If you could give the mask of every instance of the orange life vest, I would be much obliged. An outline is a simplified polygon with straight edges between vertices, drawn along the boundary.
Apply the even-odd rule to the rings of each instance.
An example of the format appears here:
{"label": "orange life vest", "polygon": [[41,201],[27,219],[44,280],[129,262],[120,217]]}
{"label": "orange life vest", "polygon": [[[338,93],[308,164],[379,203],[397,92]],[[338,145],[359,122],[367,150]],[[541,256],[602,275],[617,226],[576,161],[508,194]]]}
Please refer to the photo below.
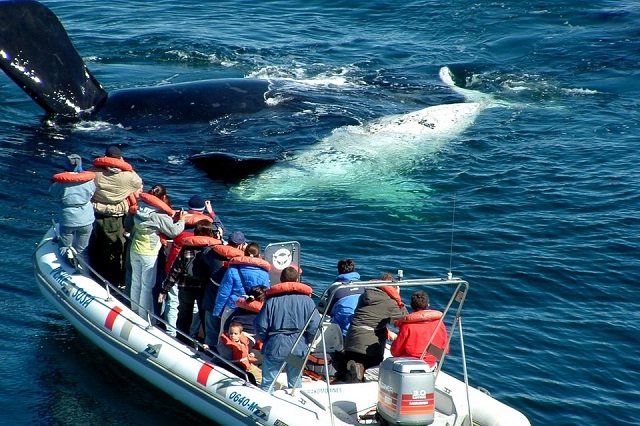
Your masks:
{"label": "orange life vest", "polygon": [[268,272],[271,268],[271,264],[265,260],[261,258],[257,257],[243,256],[232,257],[229,261],[225,261],[225,266],[228,267],[236,265],[241,265],[256,266],[261,268]]}
{"label": "orange life vest", "polygon": [[383,286],[379,288],[381,290],[391,297],[398,305],[401,309],[406,305],[402,302],[399,292],[395,286]]}
{"label": "orange life vest", "polygon": [[117,168],[123,171],[129,171],[129,172],[133,171],[133,167],[127,162],[120,158],[106,157],[99,157],[93,160],[93,164],[95,167],[106,168],[110,167]]}
{"label": "orange life vest", "polygon": [[267,298],[277,295],[290,293],[297,294],[301,294],[311,296],[313,292],[313,290],[310,286],[303,283],[297,282],[280,282],[282,283],[275,284],[267,289],[265,294]]}
{"label": "orange life vest", "polygon": [[184,237],[180,240],[182,247],[189,246],[198,247],[213,246],[222,244],[222,241],[208,236],[199,236],[192,235]]}
{"label": "orange life vest", "polygon": [[394,320],[394,326],[398,327],[404,323],[411,323],[428,322],[438,320],[442,317],[443,313],[439,311],[435,310],[422,310],[413,312],[400,319]]}
{"label": "orange life vest", "polygon": [[206,220],[210,222],[211,223],[213,223],[213,219],[209,216],[201,213],[186,213],[183,218],[185,222],[185,226],[188,227],[193,227],[197,224],[196,223],[202,220]]}
{"label": "orange life vest", "polygon": [[235,303],[236,307],[252,312],[257,313],[259,312],[264,304],[265,303],[257,300],[253,300],[249,302],[246,301],[246,299],[242,298],[235,301]]}
{"label": "orange life vest", "polygon": [[[217,254],[228,259],[236,257],[243,256],[244,252],[239,248],[228,245],[216,245],[213,249]],[[227,267],[226,263],[224,266]]]}
{"label": "orange life vest", "polygon": [[90,181],[95,179],[95,173],[90,171],[74,172],[70,172],[69,171],[58,173],[53,175],[51,181],[55,183],[82,183]]}
{"label": "orange life vest", "polygon": [[146,203],[161,210],[168,215],[173,216],[174,212],[172,208],[160,199],[154,195],[144,192],[140,194],[140,199]]}

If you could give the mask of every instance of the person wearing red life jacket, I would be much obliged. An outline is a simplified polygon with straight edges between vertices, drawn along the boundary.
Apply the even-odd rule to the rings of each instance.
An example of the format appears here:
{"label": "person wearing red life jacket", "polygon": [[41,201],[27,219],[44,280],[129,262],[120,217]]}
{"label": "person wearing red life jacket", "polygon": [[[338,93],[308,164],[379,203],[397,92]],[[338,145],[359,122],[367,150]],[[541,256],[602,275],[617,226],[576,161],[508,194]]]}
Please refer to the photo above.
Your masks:
{"label": "person wearing red life jacket", "polygon": [[[206,286],[210,278],[210,270],[203,258],[203,248],[221,244],[221,241],[213,237],[212,223],[206,219],[201,219],[196,225],[192,236],[184,238],[182,248],[162,286],[157,302],[162,303],[167,297],[172,287],[179,287],[178,296],[178,308],[176,326],[183,334],[189,336],[193,317],[194,305],[198,305],[198,313],[201,323],[204,323],[204,317],[205,311],[202,305]],[[170,335],[173,330],[168,329],[167,331]],[[179,335],[179,339],[184,339],[183,335]]]}
{"label": "person wearing red life jacket", "polygon": [[197,222],[204,219],[208,220],[212,223],[213,235],[216,238],[222,240],[224,233],[224,227],[222,222],[213,210],[210,200],[204,200],[200,195],[193,195],[188,202],[188,209],[184,216],[185,226],[184,231],[173,239],[166,261],[164,268],[165,273],[169,274],[174,261],[180,252],[182,245],[182,238],[192,236]]}
{"label": "person wearing red life jacket", "polygon": [[379,365],[383,361],[385,345],[388,338],[392,340],[396,336],[386,328],[391,320],[403,318],[408,312],[400,296],[399,287],[392,285],[377,288],[371,287],[366,289],[360,298],[352,319],[351,325],[348,330],[344,345],[345,349],[343,362],[340,363],[337,376],[339,380],[362,381],[365,369]]}
{"label": "person wearing red life jacket", "polygon": [[260,257],[260,247],[258,243],[254,242],[250,242],[246,247],[243,256],[235,257],[229,260],[227,269],[221,282],[215,301],[213,316],[217,316],[221,317],[221,324],[224,324],[225,320],[233,311],[236,308],[235,303],[239,298],[245,297],[250,289],[257,285],[263,285],[270,288],[269,272],[271,265],[265,260]]}
{"label": "person wearing red life jacket", "polygon": [[243,332],[243,327],[241,323],[233,321],[230,324],[226,332],[223,332],[220,337],[221,344],[222,344],[231,350],[231,361],[239,367],[247,372],[252,383],[256,385],[260,385],[262,377],[261,369],[256,364],[258,360],[253,352],[249,338]]}
{"label": "person wearing red life jacket", "polygon": [[266,298],[267,286],[259,285],[251,288],[248,293],[246,298],[240,298],[235,302],[236,308],[228,318],[222,328],[227,330],[231,322],[238,322],[243,325],[243,331],[251,336],[255,336],[255,328],[254,321],[257,315],[260,311]]}
{"label": "person wearing red life jacket", "polygon": [[208,265],[210,270],[210,279],[205,290],[205,295],[203,304],[205,311],[205,343],[206,347],[214,347],[218,343],[218,339],[221,329],[221,320],[219,316],[214,316],[213,313],[220,283],[223,279],[227,269],[228,261],[235,257],[243,256],[247,243],[245,236],[241,231],[235,231],[229,235],[226,245],[217,245],[203,250],[204,258]]}
{"label": "person wearing red life jacket", "polygon": [[426,348],[430,344],[447,353],[450,351],[447,345],[447,333],[445,325],[441,320],[443,313],[436,310],[429,310],[429,297],[427,293],[423,291],[416,291],[411,298],[411,306],[414,312],[401,319],[394,322],[394,325],[399,326],[397,337],[393,342],[390,349],[393,357],[409,357],[420,358],[427,362],[431,367],[435,366],[438,359],[430,353],[426,353]]}
{"label": "person wearing red life jacket", "polygon": [[[282,270],[280,282],[267,290],[265,302],[254,322],[256,329],[256,338],[264,343],[261,351],[263,356],[261,389],[267,390],[276,378],[278,370],[289,354],[299,357],[304,357],[313,339],[320,324],[320,315],[316,309],[315,303],[311,297],[313,291],[311,287],[300,282],[299,272],[295,267],[289,266]],[[294,365],[288,362],[285,368],[289,387],[292,388],[301,370]],[[294,345],[309,318],[311,318],[309,326],[295,348]]]}
{"label": "person wearing red life jacket", "polygon": [[184,221],[181,217],[176,223],[173,219],[174,213],[169,204],[165,187],[161,185],[156,185],[147,192],[141,194],[135,214],[127,216],[125,222],[127,229],[131,230],[131,240],[129,252],[129,259],[131,266],[131,294],[132,310],[146,319],[148,313],[154,313],[153,289],[156,283],[157,264],[158,254],[162,246],[161,237],[173,238],[184,230]]}
{"label": "person wearing red life jacket", "polygon": [[116,146],[109,146],[103,157],[95,158],[90,171],[94,172],[96,189],[92,199],[92,203],[96,218],[93,227],[89,248],[89,256],[91,265],[101,276],[114,285],[123,286],[125,281],[125,250],[126,242],[124,234],[124,218],[136,200],[143,188],[142,180],[133,169],[133,167],[123,159],[121,150]]}
{"label": "person wearing red life jacket", "polygon": [[79,257],[87,261],[86,251],[88,247],[94,220],[94,213],[91,204],[91,198],[95,192],[94,173],[87,171],[83,171],[81,157],[76,154],[71,154],[66,158],[65,171],[54,175],[49,190],[51,197],[60,204],[58,219],[60,242],[59,240],[60,254],[69,259],[73,256],[69,251],[70,246],[74,249]]}
{"label": "person wearing red life jacket", "polygon": [[[207,220],[212,224],[213,238],[220,240],[219,244],[222,244],[222,239],[224,232],[224,228],[222,223],[213,210],[210,200],[204,200],[200,195],[193,195],[188,202],[188,209],[184,215],[185,227],[183,231],[172,240],[171,244],[164,263],[164,268],[158,281],[163,282],[170,273],[172,266],[182,249],[184,240],[193,237],[196,223],[202,220]],[[171,286],[170,288],[164,313],[165,318],[169,325],[167,330],[168,334],[175,336],[175,329],[177,322],[179,302],[179,286]],[[196,333],[200,326],[200,314],[194,315]]]}

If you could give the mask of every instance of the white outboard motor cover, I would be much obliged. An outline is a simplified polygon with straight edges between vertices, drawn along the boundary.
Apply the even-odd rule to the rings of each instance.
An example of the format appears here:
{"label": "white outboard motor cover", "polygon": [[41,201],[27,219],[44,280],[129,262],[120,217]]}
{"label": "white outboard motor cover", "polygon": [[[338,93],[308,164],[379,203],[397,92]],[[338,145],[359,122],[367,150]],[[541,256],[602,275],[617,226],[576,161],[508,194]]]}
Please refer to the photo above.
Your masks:
{"label": "white outboard motor cover", "polygon": [[434,397],[435,379],[430,367],[426,362],[420,359],[400,357],[392,357],[384,360],[379,369],[379,387],[377,407],[379,415],[387,422],[392,425],[411,426],[416,425],[427,425],[433,423],[435,414],[435,402]]}

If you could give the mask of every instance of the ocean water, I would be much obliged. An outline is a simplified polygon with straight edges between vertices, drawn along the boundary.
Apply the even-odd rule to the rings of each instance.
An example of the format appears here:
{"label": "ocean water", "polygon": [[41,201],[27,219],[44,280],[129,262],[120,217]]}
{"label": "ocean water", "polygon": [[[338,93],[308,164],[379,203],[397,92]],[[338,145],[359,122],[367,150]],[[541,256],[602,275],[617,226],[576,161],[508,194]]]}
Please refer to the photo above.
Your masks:
{"label": "ocean water", "polygon": [[[364,280],[401,269],[408,278],[445,275],[449,270],[472,283],[463,318],[470,382],[524,413],[533,425],[640,424],[640,289],[640,115],[640,5],[626,1],[483,2],[287,0],[202,2],[65,0],[43,2],[55,12],[96,78],[109,90],[212,78],[257,77],[280,82],[274,105],[259,114],[230,116],[197,125],[167,125],[161,122],[140,129],[98,122],[59,125],[46,120],[41,109],[6,76],[0,75],[0,228],[5,246],[0,257],[0,321],[3,337],[0,346],[0,423],[22,425],[128,425],[204,423],[200,417],[114,363],[82,337],[40,295],[33,276],[31,253],[57,213],[47,194],[50,176],[59,171],[65,154],[78,153],[87,163],[111,144],[118,144],[147,184],[163,183],[178,207],[196,192],[210,199],[229,230],[240,229],[264,247],[270,242],[299,240],[305,281],[320,290],[332,281],[339,258],[353,257]],[[442,66],[448,66],[457,85],[487,95],[494,107],[482,110],[471,125],[445,137],[425,138],[404,134],[397,128],[381,133],[370,131],[375,120],[432,106],[466,101],[461,94],[444,84],[438,75]],[[186,161],[190,155],[214,150],[279,156],[278,173],[258,175],[236,184],[215,181]],[[324,173],[309,174],[308,151],[315,154]],[[271,191],[252,191],[271,184]]]}

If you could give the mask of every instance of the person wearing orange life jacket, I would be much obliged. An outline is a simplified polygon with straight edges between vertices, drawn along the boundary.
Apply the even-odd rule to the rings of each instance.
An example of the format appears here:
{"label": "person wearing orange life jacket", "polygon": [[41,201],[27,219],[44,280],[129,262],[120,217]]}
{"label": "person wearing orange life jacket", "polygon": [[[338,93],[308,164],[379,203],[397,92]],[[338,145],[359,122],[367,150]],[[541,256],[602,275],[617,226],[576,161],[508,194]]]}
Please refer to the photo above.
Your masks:
{"label": "person wearing orange life jacket", "polygon": [[431,367],[435,366],[438,359],[433,355],[426,352],[427,345],[431,344],[448,354],[449,350],[447,343],[447,333],[445,325],[441,320],[443,313],[436,310],[429,310],[429,297],[427,293],[423,291],[417,291],[411,297],[411,306],[414,312],[409,314],[403,318],[394,322],[394,325],[399,326],[397,337],[393,342],[390,349],[393,357],[409,357],[420,358],[427,362]]}
{"label": "person wearing orange life jacket", "polygon": [[[188,336],[190,332],[194,308],[197,303],[200,320],[203,324],[205,311],[202,305],[206,286],[210,278],[210,271],[208,265],[203,259],[203,248],[218,245],[222,243],[219,239],[214,238],[211,222],[206,219],[197,222],[192,236],[184,238],[182,248],[172,267],[170,272],[164,281],[157,302],[162,303],[166,298],[172,287],[179,287],[178,302],[177,329]],[[179,339],[185,339],[180,334]],[[167,330],[171,335],[171,330]]]}
{"label": "person wearing orange life jacket", "polygon": [[[311,297],[313,291],[311,287],[298,281],[300,277],[298,270],[294,267],[290,266],[282,270],[280,282],[267,290],[265,303],[254,322],[256,329],[256,339],[263,341],[263,346],[261,352],[263,356],[261,389],[267,390],[273,382],[280,367],[289,354],[299,357],[303,357],[313,339],[320,324],[320,316]],[[288,362],[285,368],[289,387],[294,387],[300,369]],[[304,327],[308,318],[312,318],[305,332],[302,339],[294,346]]]}
{"label": "person wearing orange life jacket", "polygon": [[231,322],[237,322],[242,324],[244,332],[252,336],[255,336],[255,327],[254,322],[255,318],[260,311],[266,298],[267,287],[261,285],[252,287],[249,291],[246,298],[241,298],[235,301],[236,308],[228,318],[222,328],[227,330]]}
{"label": "person wearing orange life jacket", "polygon": [[126,241],[124,235],[124,218],[136,200],[143,188],[142,180],[133,169],[131,165],[123,159],[121,150],[116,146],[111,145],[106,149],[105,156],[93,159],[93,167],[89,169],[96,174],[94,179],[96,190],[92,199],[93,208],[96,216],[89,246],[89,256],[92,267],[101,275],[111,283],[119,286],[123,285],[125,280],[125,251]]}
{"label": "person wearing orange life jacket", "polygon": [[221,329],[221,320],[219,316],[214,316],[213,313],[220,283],[223,279],[227,269],[227,264],[230,259],[244,255],[244,251],[247,246],[247,242],[244,234],[240,231],[234,231],[229,237],[226,245],[219,245],[203,249],[204,259],[210,268],[210,279],[207,285],[203,304],[205,311],[205,344],[209,347],[213,347],[218,343],[218,339]]}
{"label": "person wearing orange life jacket", "polygon": [[251,352],[252,348],[249,340],[247,336],[243,334],[243,327],[241,323],[235,321],[230,323],[227,331],[221,334],[220,339],[222,344],[231,350],[231,361],[239,367],[249,373],[249,379],[253,378],[252,384],[260,385],[262,376],[261,370],[256,364],[258,361],[254,353]]}
{"label": "person wearing orange life jacket", "polygon": [[[350,378],[354,381],[362,381],[365,369],[379,365],[383,361],[385,345],[388,338],[392,341],[396,335],[386,328],[391,320],[403,318],[408,312],[400,296],[399,287],[392,285],[377,288],[371,287],[366,289],[360,298],[352,319],[351,325],[348,330],[344,345],[345,349],[343,362],[340,363],[337,376],[340,381]],[[346,377],[348,372],[351,377]]]}
{"label": "person wearing orange life jacket", "polygon": [[250,242],[246,247],[243,256],[235,257],[229,260],[227,269],[221,282],[215,301],[213,316],[219,316],[222,325],[226,319],[236,308],[235,303],[238,299],[245,296],[251,288],[257,285],[263,285],[270,288],[269,272],[271,265],[265,260],[260,257],[260,247],[258,243],[254,242]]}
{"label": "person wearing orange life jacket", "polygon": [[[183,246],[183,240],[193,236],[196,223],[202,220],[206,220],[212,223],[213,237],[219,240],[222,240],[224,232],[223,224],[215,214],[209,200],[204,200],[200,195],[193,195],[188,202],[188,209],[184,215],[185,227],[183,231],[172,240],[171,244],[164,263],[164,270],[162,275],[159,279],[163,282],[170,273],[173,263],[178,256]],[[167,299],[167,303],[164,313],[165,318],[169,325],[167,330],[168,334],[175,336],[175,329],[178,315],[179,299],[179,286],[171,286]],[[201,315],[194,315],[194,321],[197,323],[195,328],[199,329],[200,324],[197,320]]]}
{"label": "person wearing orange life jacket", "polygon": [[68,258],[71,256],[68,251],[71,246],[83,260],[87,260],[86,251],[90,238],[94,220],[94,214],[91,202],[91,198],[95,192],[94,173],[87,171],[83,171],[81,157],[76,154],[71,154],[66,158],[65,171],[54,175],[49,190],[51,197],[61,205],[58,218],[60,254]]}
{"label": "person wearing orange life jacket", "polygon": [[148,313],[154,313],[153,289],[156,283],[157,261],[159,252],[162,246],[161,235],[172,239],[184,229],[184,220],[180,217],[178,221],[174,223],[173,217],[174,213],[167,201],[169,200],[163,185],[156,185],[147,192],[141,194],[135,214],[127,216],[125,220],[126,228],[131,230],[131,240],[129,252],[129,258],[131,266],[131,293],[132,309],[145,319]]}
{"label": "person wearing orange life jacket", "polygon": [[193,231],[197,222],[204,219],[209,220],[213,225],[213,233],[214,237],[221,240],[224,235],[224,227],[222,222],[213,210],[210,200],[204,200],[200,195],[193,195],[188,202],[188,209],[184,217],[185,225],[184,231],[174,238],[172,242],[171,248],[167,256],[165,267],[165,273],[169,274],[173,263],[180,251],[182,244],[181,239],[185,237],[193,235]]}

